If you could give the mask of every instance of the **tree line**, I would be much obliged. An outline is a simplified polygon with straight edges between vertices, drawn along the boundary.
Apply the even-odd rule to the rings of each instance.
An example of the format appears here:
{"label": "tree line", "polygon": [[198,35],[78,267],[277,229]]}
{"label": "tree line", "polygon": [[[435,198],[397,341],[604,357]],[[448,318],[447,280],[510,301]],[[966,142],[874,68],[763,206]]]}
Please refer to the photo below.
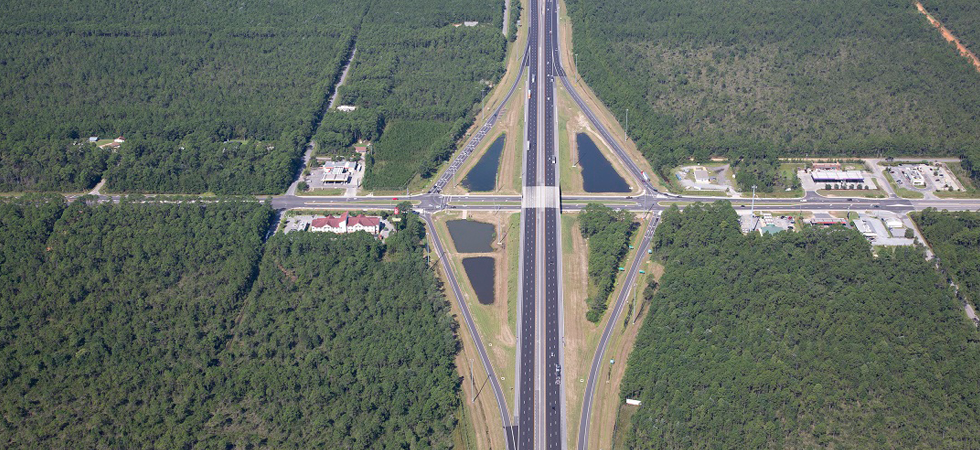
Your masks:
{"label": "tree line", "polygon": [[976,368],[980,359],[976,330],[965,319],[950,289],[915,247],[875,248],[854,230],[813,228],[770,236],[742,235],[737,214],[728,202],[665,210],[654,238],[655,258],[663,261],[666,268],[628,362],[620,396],[641,400],[623,437],[626,448],[718,447],[723,448],[805,447],[868,448],[975,448],[980,441],[975,432],[980,410],[976,389]]}

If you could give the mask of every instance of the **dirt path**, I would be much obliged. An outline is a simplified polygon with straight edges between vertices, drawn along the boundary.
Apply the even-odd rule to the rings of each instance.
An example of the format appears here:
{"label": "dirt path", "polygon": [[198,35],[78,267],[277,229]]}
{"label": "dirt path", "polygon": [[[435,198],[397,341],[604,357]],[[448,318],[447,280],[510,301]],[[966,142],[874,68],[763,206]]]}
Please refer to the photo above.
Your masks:
{"label": "dirt path", "polygon": [[347,61],[344,67],[340,78],[329,100],[328,109],[333,109],[338,95],[339,87],[343,85],[347,77],[353,60],[356,54],[356,46],[352,51],[350,57]]}
{"label": "dirt path", "polygon": [[927,17],[928,21],[939,30],[943,37],[949,42],[953,43],[961,55],[969,59],[979,73],[980,71],[980,59],[960,42],[957,37],[950,32],[944,25],[930,14],[919,1],[915,1],[915,5],[918,10]]}

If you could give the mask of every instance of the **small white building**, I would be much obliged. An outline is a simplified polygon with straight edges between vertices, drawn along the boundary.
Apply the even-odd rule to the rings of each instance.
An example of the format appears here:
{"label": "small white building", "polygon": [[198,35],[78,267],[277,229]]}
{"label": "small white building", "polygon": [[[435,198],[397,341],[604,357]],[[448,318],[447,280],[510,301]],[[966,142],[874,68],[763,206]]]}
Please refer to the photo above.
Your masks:
{"label": "small white building", "polygon": [[877,236],[877,235],[869,224],[865,220],[861,219],[855,219],[854,224],[855,228],[860,232],[867,238],[873,238]]}
{"label": "small white building", "polygon": [[693,171],[695,182],[701,184],[706,184],[710,183],[710,175],[707,169],[703,167],[695,167]]}
{"label": "small white building", "polygon": [[864,183],[865,179],[864,174],[860,171],[823,170],[813,170],[811,174],[812,180],[816,183]]}
{"label": "small white building", "polygon": [[343,112],[351,112],[356,110],[358,106],[350,105],[341,105],[337,107],[337,110]]}
{"label": "small white building", "polygon": [[904,228],[904,224],[900,218],[894,217],[889,217],[884,219],[885,224],[888,228],[893,229],[899,229]]}
{"label": "small white building", "polygon": [[348,183],[353,174],[358,168],[357,162],[349,161],[340,161],[336,162],[328,161],[323,164],[323,174],[321,178],[321,183]]}
{"label": "small white building", "polygon": [[925,178],[920,170],[914,168],[906,171],[906,174],[913,186],[918,187],[925,187]]}

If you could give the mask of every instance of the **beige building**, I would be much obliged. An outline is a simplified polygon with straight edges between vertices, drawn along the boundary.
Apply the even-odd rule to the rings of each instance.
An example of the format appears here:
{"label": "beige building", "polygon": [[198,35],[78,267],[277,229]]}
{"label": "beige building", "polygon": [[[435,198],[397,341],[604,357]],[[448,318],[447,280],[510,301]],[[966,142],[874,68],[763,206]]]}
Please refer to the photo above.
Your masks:
{"label": "beige building", "polygon": [[356,216],[351,216],[345,211],[340,217],[331,216],[316,218],[311,222],[310,231],[317,232],[329,232],[341,234],[350,233],[358,231],[365,231],[374,235],[380,234],[381,217],[360,215]]}

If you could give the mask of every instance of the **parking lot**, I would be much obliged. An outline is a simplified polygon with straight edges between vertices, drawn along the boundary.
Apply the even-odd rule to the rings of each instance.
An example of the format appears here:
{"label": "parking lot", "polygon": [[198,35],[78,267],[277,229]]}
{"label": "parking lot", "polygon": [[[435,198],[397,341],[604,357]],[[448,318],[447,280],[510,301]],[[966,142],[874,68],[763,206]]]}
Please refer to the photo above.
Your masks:
{"label": "parking lot", "polygon": [[937,162],[932,164],[913,163],[891,166],[886,169],[895,181],[898,187],[922,193],[931,197],[931,193],[938,191],[963,191],[963,186],[944,163]]}
{"label": "parking lot", "polygon": [[301,180],[306,182],[310,191],[337,189],[344,189],[344,196],[355,196],[362,181],[364,174],[364,166],[363,159],[359,161],[334,161],[318,158],[318,165],[311,170],[309,175],[304,176]]}
{"label": "parking lot", "polygon": [[695,191],[727,191],[732,188],[731,177],[731,170],[728,164],[723,165],[693,166],[684,166],[675,170],[674,174],[683,189]]}

